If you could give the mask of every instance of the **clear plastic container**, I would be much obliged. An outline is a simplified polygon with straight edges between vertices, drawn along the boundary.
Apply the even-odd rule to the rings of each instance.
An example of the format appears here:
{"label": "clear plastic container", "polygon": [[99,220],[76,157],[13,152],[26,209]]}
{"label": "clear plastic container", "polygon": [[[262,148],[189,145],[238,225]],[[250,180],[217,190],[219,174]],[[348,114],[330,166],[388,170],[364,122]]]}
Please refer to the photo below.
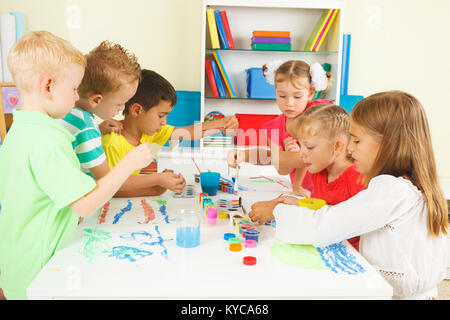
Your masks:
{"label": "clear plastic container", "polygon": [[182,209],[176,212],[176,218],[177,225],[176,238],[176,242],[179,247],[187,248],[191,248],[199,246],[200,242],[200,214],[198,211],[190,209]]}

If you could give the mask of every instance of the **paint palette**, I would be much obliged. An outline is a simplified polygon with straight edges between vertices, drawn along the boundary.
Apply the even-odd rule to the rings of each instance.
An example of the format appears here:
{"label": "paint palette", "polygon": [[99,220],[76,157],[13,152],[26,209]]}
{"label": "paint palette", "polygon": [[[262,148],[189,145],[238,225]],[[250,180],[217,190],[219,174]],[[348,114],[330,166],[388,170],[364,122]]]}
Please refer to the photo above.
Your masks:
{"label": "paint palette", "polygon": [[174,193],[173,197],[176,198],[193,198],[195,194],[194,186],[192,185],[186,185],[182,192],[180,193]]}

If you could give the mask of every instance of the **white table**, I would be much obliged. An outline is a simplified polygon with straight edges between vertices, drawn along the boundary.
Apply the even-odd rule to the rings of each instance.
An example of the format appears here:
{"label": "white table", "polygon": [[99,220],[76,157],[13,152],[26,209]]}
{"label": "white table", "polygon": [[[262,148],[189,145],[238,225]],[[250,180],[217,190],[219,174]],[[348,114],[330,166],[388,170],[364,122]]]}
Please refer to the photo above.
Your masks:
{"label": "white table", "polygon": [[[116,224],[112,224],[113,216],[128,205],[127,199],[112,199],[105,223],[98,224],[98,215],[91,216],[81,223],[72,240],[58,251],[30,285],[27,292],[29,299],[216,299],[391,299],[392,288],[368,263],[359,253],[345,241],[347,250],[366,271],[354,275],[328,270],[304,269],[288,265],[275,259],[270,249],[274,240],[274,228],[270,226],[257,226],[261,232],[258,246],[237,252],[230,251],[227,243],[223,238],[224,233],[236,231],[230,221],[218,219],[217,225],[208,225],[203,215],[201,226],[201,244],[195,248],[181,248],[176,246],[176,230],[175,213],[178,208],[196,207],[201,186],[193,181],[194,166],[188,161],[183,162],[167,159],[160,159],[160,170],[167,166],[184,173],[188,184],[195,184],[196,196],[190,199],[175,199],[170,191],[159,197],[131,198],[133,209],[125,213]],[[144,199],[157,211],[160,206],[155,200],[167,200],[167,218],[158,213],[159,224],[138,224],[146,220],[139,202]],[[134,262],[127,258],[119,259],[110,256],[115,245],[129,245],[142,250],[142,257]],[[225,163],[198,161],[201,170],[211,169],[226,175],[228,170]],[[248,255],[257,257],[257,265],[245,266],[241,260]],[[240,176],[261,172],[261,167],[250,166],[245,170],[241,170]],[[95,242],[95,238],[87,238],[89,228],[107,240]],[[241,185],[249,187],[247,177],[242,179]],[[143,245],[144,241],[164,244]],[[264,175],[270,174],[267,167],[262,169]]]}

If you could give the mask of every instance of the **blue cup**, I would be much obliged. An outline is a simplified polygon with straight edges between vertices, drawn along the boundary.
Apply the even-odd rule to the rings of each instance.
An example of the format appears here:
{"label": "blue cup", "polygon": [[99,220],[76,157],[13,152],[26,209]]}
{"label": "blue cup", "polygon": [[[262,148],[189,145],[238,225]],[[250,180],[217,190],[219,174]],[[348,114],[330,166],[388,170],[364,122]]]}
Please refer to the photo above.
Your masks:
{"label": "blue cup", "polygon": [[202,191],[204,193],[208,193],[209,196],[215,196],[217,193],[220,181],[220,173],[214,172],[202,172],[200,175],[200,179]]}

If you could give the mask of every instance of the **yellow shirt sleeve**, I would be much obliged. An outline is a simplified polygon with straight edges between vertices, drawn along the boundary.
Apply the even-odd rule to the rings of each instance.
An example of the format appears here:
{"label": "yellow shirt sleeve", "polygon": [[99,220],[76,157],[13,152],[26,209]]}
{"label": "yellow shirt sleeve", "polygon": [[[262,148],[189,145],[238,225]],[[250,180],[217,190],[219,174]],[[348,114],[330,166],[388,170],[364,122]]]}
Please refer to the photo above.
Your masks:
{"label": "yellow shirt sleeve", "polygon": [[162,129],[151,136],[144,134],[142,135],[141,141],[142,143],[146,142],[151,143],[156,143],[162,146],[169,140],[172,134],[175,127],[169,125],[165,125],[161,128]]}
{"label": "yellow shirt sleeve", "polygon": [[[108,134],[102,135],[102,144],[106,157],[110,170],[122,159],[124,158],[126,154],[132,150],[135,146],[131,145],[124,137],[113,132]],[[134,175],[138,174],[141,170],[138,170],[132,173]]]}
{"label": "yellow shirt sleeve", "polygon": [[[106,157],[110,170],[122,159],[124,158],[126,154],[132,150],[136,146],[131,145],[124,137],[113,132],[103,135],[102,136],[102,144]],[[162,145],[164,145],[170,138],[175,127],[169,125],[165,125],[157,132],[151,136],[144,134],[142,135],[141,140],[142,143],[156,143]],[[137,170],[131,174],[135,175],[139,174],[141,170]]]}

